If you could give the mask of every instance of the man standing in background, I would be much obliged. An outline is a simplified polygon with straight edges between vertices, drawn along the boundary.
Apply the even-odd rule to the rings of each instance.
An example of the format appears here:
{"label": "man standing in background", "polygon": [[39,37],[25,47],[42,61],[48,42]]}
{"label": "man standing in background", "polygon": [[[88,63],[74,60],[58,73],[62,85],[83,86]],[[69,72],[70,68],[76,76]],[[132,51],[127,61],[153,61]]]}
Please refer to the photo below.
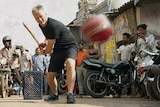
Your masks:
{"label": "man standing in background", "polygon": [[89,42],[88,47],[89,45],[89,47],[87,51],[87,59],[99,59],[101,55],[99,49],[95,48],[94,43],[90,41]]}
{"label": "man standing in background", "polygon": [[30,53],[26,51],[25,50],[24,46],[20,46],[20,50],[21,54],[20,59],[20,69],[21,73],[24,73],[24,71],[32,71],[32,57]]}
{"label": "man standing in background", "polygon": [[39,47],[35,49],[35,53],[32,57],[33,67],[33,71],[35,72],[39,72],[43,73],[43,90],[44,94],[47,94],[48,92],[47,81],[45,81],[46,77],[45,75],[47,71],[48,67],[47,69],[48,65],[47,67],[47,60],[45,56],[41,54],[41,51]]}
{"label": "man standing in background", "polygon": [[[134,48],[134,44],[131,44],[130,41],[130,37],[131,37],[129,33],[123,33],[123,42],[124,44],[119,47],[118,50],[118,61],[129,61],[131,57],[131,53],[133,52]],[[121,97],[122,89],[120,88],[118,90],[117,88],[117,93],[118,95],[114,97],[120,98]],[[127,95],[130,95],[131,93],[131,85],[128,89],[127,87]]]}
{"label": "man standing in background", "polygon": [[81,65],[82,61],[87,59],[87,51],[88,50],[84,49],[83,44],[84,43],[80,42],[77,44],[79,45],[79,49],[76,63],[76,68],[77,78],[79,91],[79,95],[84,95],[85,93],[84,87],[83,84],[84,77],[87,71],[85,68],[81,67]]}

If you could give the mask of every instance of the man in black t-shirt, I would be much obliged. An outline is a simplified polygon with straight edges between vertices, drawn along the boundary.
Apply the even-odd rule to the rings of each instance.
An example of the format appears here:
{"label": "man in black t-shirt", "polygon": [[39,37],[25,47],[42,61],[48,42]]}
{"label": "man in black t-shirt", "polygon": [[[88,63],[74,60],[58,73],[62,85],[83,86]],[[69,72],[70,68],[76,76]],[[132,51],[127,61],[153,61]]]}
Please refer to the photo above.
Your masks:
{"label": "man in black t-shirt", "polygon": [[[48,81],[48,83],[52,92],[48,97],[43,100],[47,101],[51,101],[60,99],[59,98],[58,96],[57,85],[56,74],[64,67],[64,63],[66,63],[67,77],[67,103],[75,103],[73,92],[74,87],[76,78],[75,65],[77,54],[77,52],[78,50],[76,41],[74,37],[64,24],[56,20],[49,17],[47,17],[46,13],[45,13],[42,5],[37,5],[32,9],[32,13],[35,19],[38,23],[46,39],[44,42],[39,45],[39,46],[47,49],[47,47],[52,47],[53,49],[51,55],[50,63],[47,75]],[[51,43],[52,45],[49,44]],[[48,52],[47,50],[45,51]]]}

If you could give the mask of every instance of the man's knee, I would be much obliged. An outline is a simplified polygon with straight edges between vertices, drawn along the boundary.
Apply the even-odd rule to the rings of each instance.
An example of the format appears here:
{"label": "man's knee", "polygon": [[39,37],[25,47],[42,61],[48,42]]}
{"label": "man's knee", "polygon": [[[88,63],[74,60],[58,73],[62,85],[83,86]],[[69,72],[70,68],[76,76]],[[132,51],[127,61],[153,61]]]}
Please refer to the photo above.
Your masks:
{"label": "man's knee", "polygon": [[48,72],[46,76],[48,80],[53,79],[55,76],[56,78],[56,73],[54,72]]}
{"label": "man's knee", "polygon": [[73,69],[74,68],[75,70],[75,60],[70,58],[69,57],[66,61],[66,65],[67,69]]}

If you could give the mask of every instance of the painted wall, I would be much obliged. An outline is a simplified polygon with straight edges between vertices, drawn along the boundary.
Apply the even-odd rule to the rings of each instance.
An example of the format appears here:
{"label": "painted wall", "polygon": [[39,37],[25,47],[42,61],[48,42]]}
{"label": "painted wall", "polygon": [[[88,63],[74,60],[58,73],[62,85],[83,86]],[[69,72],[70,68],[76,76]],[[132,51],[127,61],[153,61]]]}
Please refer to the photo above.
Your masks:
{"label": "painted wall", "polygon": [[122,40],[122,34],[126,32],[131,34],[133,37],[136,32],[136,19],[134,15],[135,15],[133,8],[130,9],[121,14],[117,17],[115,18],[112,25],[113,25],[113,34],[117,42]]}
{"label": "painted wall", "polygon": [[[115,39],[116,43],[117,42],[122,40],[122,34],[126,32],[126,33],[130,33],[132,37],[132,41],[134,37],[134,36],[136,33],[136,25],[137,27],[136,22],[136,20],[135,13],[133,8],[131,8],[129,9],[115,18],[113,21],[112,25],[113,29],[113,35]],[[117,61],[117,50],[116,51],[117,46],[116,48],[112,49],[113,54],[116,55],[116,56],[113,57],[115,58],[111,58],[115,61]]]}
{"label": "painted wall", "polygon": [[140,18],[140,22],[138,24],[146,23],[148,26],[148,30],[154,34],[158,36],[160,36],[160,1],[159,3],[157,2],[158,3],[153,3],[142,5],[140,8],[140,16],[139,16]]}

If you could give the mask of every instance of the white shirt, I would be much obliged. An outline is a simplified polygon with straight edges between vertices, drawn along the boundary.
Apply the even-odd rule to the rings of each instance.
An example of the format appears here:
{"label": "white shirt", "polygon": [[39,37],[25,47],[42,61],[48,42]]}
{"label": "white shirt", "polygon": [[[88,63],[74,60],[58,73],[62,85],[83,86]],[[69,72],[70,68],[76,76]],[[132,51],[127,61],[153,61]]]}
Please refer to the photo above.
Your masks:
{"label": "white shirt", "polygon": [[121,59],[122,61],[129,60],[131,55],[131,51],[132,52],[134,48],[134,44],[130,44],[128,45],[121,45],[118,49],[118,54],[121,54]]}
{"label": "white shirt", "polygon": [[11,69],[14,69],[19,67],[20,66],[19,59],[17,57],[13,62],[12,66],[11,64]]}
{"label": "white shirt", "polygon": [[144,50],[146,47],[146,43],[142,38],[138,38],[137,43],[136,51],[139,52],[142,50]]}
{"label": "white shirt", "polygon": [[16,51],[15,47],[12,47],[8,49],[6,48],[2,48],[0,51],[0,55],[1,53],[2,57],[8,58],[10,60],[12,59],[12,55],[17,52]]}
{"label": "white shirt", "polygon": [[32,60],[32,55],[31,57],[30,53],[25,51],[21,56],[20,58],[21,72],[28,71],[30,70],[30,65],[29,60]]}
{"label": "white shirt", "polygon": [[144,39],[140,38],[138,38],[137,42],[137,46],[135,48],[137,53],[141,55],[141,57],[145,57],[148,55],[146,53],[142,52],[142,50],[146,50],[151,52],[155,51],[155,44],[154,46],[155,42],[155,38],[154,35],[147,33],[146,38],[145,36],[146,42]]}
{"label": "white shirt", "polygon": [[145,38],[146,40],[146,46],[147,50],[151,51],[151,52],[155,51],[155,36],[149,33],[148,32]]}

